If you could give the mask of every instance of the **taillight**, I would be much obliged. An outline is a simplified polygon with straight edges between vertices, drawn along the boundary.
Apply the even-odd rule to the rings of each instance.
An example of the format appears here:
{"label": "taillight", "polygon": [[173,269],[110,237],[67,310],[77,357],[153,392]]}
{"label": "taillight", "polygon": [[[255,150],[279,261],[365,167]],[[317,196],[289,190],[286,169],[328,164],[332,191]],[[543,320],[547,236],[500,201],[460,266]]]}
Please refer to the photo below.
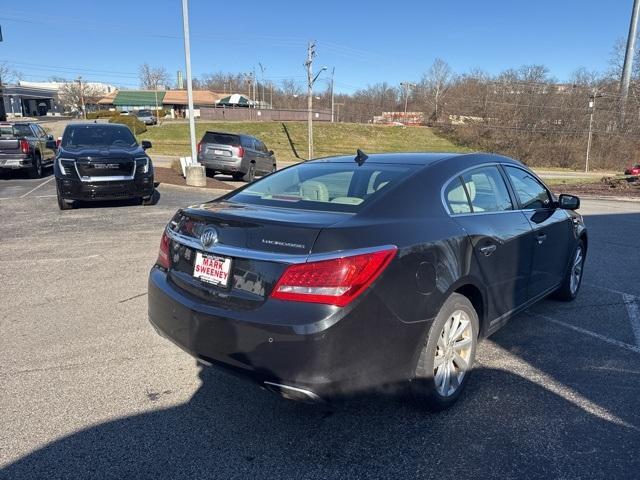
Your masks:
{"label": "taillight", "polygon": [[271,297],[279,300],[319,303],[341,306],[347,305],[365,290],[384,270],[396,254],[397,248],[391,247],[370,253],[292,265],[287,268],[273,290]]}
{"label": "taillight", "polygon": [[238,146],[238,157],[242,158],[244,155],[244,149],[241,145],[239,148]]}
{"label": "taillight", "polygon": [[170,257],[170,247],[169,249],[170,241],[165,229],[163,233],[160,244],[158,256],[156,264],[166,269],[169,269],[171,264]]}
{"label": "taillight", "polygon": [[21,141],[20,139],[20,146],[22,153],[27,154],[30,152],[30,148],[29,143],[27,140],[22,139]]}
{"label": "taillight", "polygon": [[59,148],[61,143],[62,137],[58,137],[56,140],[56,149],[58,149]]}
{"label": "taillight", "polygon": [[201,151],[201,143],[203,142],[198,142],[197,145],[197,152],[200,153]]}

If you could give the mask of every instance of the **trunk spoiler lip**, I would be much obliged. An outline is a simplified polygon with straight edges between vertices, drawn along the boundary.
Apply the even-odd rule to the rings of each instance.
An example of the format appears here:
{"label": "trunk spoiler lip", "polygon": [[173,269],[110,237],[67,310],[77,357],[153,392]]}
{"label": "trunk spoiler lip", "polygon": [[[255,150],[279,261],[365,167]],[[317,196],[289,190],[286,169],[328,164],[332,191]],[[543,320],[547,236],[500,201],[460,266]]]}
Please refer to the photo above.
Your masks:
{"label": "trunk spoiler lip", "polygon": [[362,248],[338,250],[330,252],[297,254],[288,254],[251,249],[243,247],[239,247],[216,244],[206,248],[197,239],[180,234],[167,227],[166,232],[170,239],[194,249],[211,253],[237,258],[256,260],[269,261],[288,264],[298,264],[333,259],[370,253],[397,247],[396,245],[382,245]]}

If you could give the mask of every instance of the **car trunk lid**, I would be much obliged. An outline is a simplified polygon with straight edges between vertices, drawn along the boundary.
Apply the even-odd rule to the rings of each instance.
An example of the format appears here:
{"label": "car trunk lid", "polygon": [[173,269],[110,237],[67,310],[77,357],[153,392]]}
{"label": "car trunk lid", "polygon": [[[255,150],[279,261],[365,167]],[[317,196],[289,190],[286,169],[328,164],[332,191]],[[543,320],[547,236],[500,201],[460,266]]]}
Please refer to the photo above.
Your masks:
{"label": "car trunk lid", "polygon": [[[287,265],[292,262],[304,261],[311,251],[317,237],[321,230],[345,219],[348,214],[325,212],[314,212],[250,205],[222,201],[195,206],[178,212],[169,226],[171,266],[169,273],[170,279],[180,288],[210,303],[228,308],[241,309],[256,308],[265,301]],[[203,256],[224,260],[230,259],[230,270],[227,285],[215,285],[194,276],[196,261]],[[213,229],[218,240],[208,247],[203,244],[203,234]]]}

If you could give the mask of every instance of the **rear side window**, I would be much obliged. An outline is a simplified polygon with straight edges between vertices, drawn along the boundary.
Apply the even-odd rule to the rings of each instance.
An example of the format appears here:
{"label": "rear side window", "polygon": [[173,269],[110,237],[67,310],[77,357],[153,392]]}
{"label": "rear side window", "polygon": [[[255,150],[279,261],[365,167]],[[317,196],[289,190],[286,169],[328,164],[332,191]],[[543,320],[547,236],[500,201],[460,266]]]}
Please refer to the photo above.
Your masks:
{"label": "rear side window", "polygon": [[533,209],[548,208],[552,202],[548,191],[536,178],[526,171],[522,169],[505,165],[504,167],[510,179],[520,203],[522,209]]}
{"label": "rear side window", "polygon": [[222,133],[210,132],[206,132],[202,140],[203,143],[207,143],[224,145],[233,146],[240,146],[240,138],[238,135]]}
{"label": "rear side window", "polygon": [[471,213],[471,207],[461,179],[458,177],[449,183],[449,184],[445,190],[445,196],[450,213],[455,214]]}
{"label": "rear side window", "polygon": [[28,125],[22,124],[18,124],[16,125],[6,125],[0,126],[0,135],[5,137],[9,136],[10,137],[25,137],[34,136],[30,129]]}
{"label": "rear side window", "polygon": [[488,166],[472,170],[461,175],[462,180],[471,203],[473,213],[512,210],[513,206],[505,182],[497,167],[493,166]]}
{"label": "rear side window", "polygon": [[410,174],[417,167],[412,165],[396,165],[374,164],[359,166],[355,163],[312,163],[300,164],[272,174],[252,184],[228,198],[232,201],[248,204],[268,205],[284,208],[346,212],[358,212],[362,205],[379,196],[392,185],[400,182]]}

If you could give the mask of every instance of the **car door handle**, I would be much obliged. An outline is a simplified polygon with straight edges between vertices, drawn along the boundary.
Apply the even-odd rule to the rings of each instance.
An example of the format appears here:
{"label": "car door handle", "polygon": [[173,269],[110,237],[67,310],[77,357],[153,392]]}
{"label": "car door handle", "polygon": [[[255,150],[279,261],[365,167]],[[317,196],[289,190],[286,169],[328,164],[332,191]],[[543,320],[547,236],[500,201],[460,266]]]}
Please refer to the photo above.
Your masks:
{"label": "car door handle", "polygon": [[490,256],[497,248],[498,247],[494,244],[490,245],[488,245],[480,248],[480,251],[486,256]]}
{"label": "car door handle", "polygon": [[539,245],[543,243],[546,240],[547,236],[546,234],[542,233],[538,233],[536,237],[537,241],[537,242]]}

